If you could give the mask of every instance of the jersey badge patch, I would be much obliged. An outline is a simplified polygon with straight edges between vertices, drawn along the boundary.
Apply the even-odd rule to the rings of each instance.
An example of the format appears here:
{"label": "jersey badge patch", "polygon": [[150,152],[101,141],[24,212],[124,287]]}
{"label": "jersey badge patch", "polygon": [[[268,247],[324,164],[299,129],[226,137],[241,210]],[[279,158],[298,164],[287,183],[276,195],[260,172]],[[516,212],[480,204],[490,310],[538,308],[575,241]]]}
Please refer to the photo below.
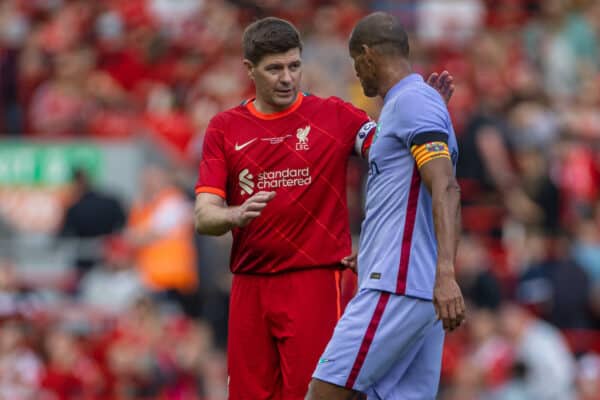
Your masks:
{"label": "jersey badge patch", "polygon": [[445,147],[443,143],[437,142],[430,142],[425,145],[427,151],[430,152],[440,152],[445,150]]}
{"label": "jersey badge patch", "polygon": [[296,144],[296,150],[301,151],[309,150],[308,140],[308,136],[311,128],[310,125],[305,126],[307,127],[297,129],[296,136],[298,140]]}

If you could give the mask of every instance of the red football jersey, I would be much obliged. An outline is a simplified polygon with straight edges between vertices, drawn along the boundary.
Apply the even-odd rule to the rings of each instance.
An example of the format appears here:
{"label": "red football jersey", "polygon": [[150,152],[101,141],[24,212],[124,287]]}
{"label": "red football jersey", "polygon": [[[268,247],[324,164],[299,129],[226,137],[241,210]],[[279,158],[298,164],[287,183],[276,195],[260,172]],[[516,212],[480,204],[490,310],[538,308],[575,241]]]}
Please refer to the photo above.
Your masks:
{"label": "red football jersey", "polygon": [[260,216],[243,228],[233,230],[233,244],[231,256],[231,270],[235,273],[275,273],[287,270],[339,265],[340,260],[351,253],[351,247],[346,196],[346,179],[347,163],[358,141],[359,147],[375,126],[366,113],[335,97],[324,99],[311,95],[299,93],[297,100],[285,111],[273,114],[263,114],[257,111],[252,100],[234,108],[218,114],[211,120],[205,135],[196,193],[209,192],[223,197],[230,206],[240,205],[253,194],[259,191],[276,191],[276,196],[267,205]]}

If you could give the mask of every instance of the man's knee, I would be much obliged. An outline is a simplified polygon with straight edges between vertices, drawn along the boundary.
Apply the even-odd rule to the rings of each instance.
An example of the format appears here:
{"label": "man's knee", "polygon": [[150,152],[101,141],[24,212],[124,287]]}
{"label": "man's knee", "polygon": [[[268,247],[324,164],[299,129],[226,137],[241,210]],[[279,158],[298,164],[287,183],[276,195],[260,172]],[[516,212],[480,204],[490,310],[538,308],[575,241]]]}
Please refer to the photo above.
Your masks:
{"label": "man's knee", "polygon": [[313,378],[310,383],[308,393],[305,400],[362,400],[361,394],[355,391],[316,379]]}

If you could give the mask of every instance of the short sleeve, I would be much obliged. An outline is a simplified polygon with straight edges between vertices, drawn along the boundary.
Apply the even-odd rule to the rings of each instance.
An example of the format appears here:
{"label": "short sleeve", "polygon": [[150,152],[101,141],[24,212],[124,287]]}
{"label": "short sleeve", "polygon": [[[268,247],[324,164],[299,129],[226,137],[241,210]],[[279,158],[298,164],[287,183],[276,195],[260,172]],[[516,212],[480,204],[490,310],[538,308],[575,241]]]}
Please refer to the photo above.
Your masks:
{"label": "short sleeve", "polygon": [[447,143],[450,132],[449,127],[449,118],[446,106],[438,93],[420,92],[415,93],[413,92],[409,95],[399,96],[395,104],[395,112],[399,125],[395,131],[401,140],[405,141],[409,148],[414,144],[421,144],[429,140],[430,137],[437,141],[444,141]]}
{"label": "short sleeve", "polygon": [[371,120],[367,113],[349,103],[337,98],[334,98],[338,112],[338,118],[344,139],[344,143],[354,147],[357,136],[365,124],[371,123],[374,128],[375,124]]}
{"label": "short sleeve", "polygon": [[200,163],[197,183],[195,189],[196,194],[203,193],[211,193],[226,199],[227,167],[224,146],[224,129],[218,116],[211,120],[206,130],[203,145],[201,162]]}

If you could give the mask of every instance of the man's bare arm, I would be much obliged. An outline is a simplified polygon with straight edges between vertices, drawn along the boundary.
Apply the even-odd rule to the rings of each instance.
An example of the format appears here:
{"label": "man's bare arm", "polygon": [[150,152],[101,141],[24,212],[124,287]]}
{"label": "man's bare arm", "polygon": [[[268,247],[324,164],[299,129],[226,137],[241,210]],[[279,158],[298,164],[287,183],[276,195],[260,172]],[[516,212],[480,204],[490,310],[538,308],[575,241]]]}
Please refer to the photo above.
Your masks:
{"label": "man's bare arm", "polygon": [[439,157],[428,162],[421,166],[420,171],[421,177],[432,197],[433,216],[437,241],[438,256],[434,294],[434,305],[439,318],[443,321],[444,329],[452,331],[461,324],[465,316],[465,305],[460,289],[455,279],[454,264],[461,230],[460,201],[460,189],[453,173],[453,169],[450,159],[443,157]]}

